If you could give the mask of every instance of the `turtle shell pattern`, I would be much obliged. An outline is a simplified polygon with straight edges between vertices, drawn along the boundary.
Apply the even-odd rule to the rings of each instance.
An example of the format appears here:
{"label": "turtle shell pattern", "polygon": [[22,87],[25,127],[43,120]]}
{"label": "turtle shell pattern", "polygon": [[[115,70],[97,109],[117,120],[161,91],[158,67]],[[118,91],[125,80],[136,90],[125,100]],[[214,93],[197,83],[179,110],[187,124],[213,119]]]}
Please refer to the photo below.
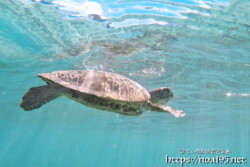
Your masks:
{"label": "turtle shell pattern", "polygon": [[80,71],[75,71],[57,71],[49,73],[41,74],[37,75],[48,83],[54,83],[62,86],[62,87],[77,91],[81,93],[92,95],[107,99],[111,99],[120,101],[133,102],[141,102],[150,100],[150,95],[146,89],[136,82],[118,74],[113,73],[109,72],[90,70]]}

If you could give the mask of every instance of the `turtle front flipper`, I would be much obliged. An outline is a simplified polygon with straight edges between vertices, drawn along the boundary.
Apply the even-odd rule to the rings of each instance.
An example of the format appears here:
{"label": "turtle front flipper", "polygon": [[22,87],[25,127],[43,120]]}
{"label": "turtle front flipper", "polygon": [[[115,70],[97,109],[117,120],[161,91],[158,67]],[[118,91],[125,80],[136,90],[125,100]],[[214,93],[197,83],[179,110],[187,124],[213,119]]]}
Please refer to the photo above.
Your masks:
{"label": "turtle front flipper", "polygon": [[169,87],[162,87],[160,88],[154,89],[150,91],[149,92],[151,97],[150,100],[153,103],[161,104],[163,105],[167,103],[173,96],[173,93]]}
{"label": "turtle front flipper", "polygon": [[172,108],[168,106],[166,106],[159,104],[152,104],[151,102],[150,107],[151,105],[151,110],[153,111],[164,112],[168,112],[175,116],[176,117],[183,117],[185,116],[185,112],[184,112],[181,110],[177,110]]}
{"label": "turtle front flipper", "polygon": [[21,101],[20,107],[24,109],[25,111],[29,111],[35,109],[36,109],[49,102],[50,101],[55,99],[63,94],[63,91],[59,88],[53,85],[49,84],[44,86],[34,87],[30,88],[27,92],[22,98],[22,103]]}

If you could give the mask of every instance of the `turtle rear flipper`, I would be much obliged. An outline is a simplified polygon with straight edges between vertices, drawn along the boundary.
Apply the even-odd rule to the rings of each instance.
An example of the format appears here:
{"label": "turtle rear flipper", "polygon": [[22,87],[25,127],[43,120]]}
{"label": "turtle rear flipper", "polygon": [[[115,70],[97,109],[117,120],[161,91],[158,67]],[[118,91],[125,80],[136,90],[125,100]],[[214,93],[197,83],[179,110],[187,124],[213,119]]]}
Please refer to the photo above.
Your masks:
{"label": "turtle rear flipper", "polygon": [[30,88],[26,94],[22,97],[22,101],[20,105],[20,107],[24,109],[25,111],[29,111],[35,109],[36,109],[47,103],[52,100],[56,99],[57,98],[63,94],[63,91],[57,87],[56,87],[53,85],[47,85],[43,86],[35,87]]}

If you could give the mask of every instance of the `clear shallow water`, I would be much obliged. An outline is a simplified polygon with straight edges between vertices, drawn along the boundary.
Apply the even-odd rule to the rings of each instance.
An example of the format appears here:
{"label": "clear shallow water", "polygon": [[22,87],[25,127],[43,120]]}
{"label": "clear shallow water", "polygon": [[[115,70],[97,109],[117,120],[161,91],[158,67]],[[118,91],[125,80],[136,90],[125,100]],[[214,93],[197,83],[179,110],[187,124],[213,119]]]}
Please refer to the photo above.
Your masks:
{"label": "clear shallow water", "polygon": [[[165,155],[174,156],[183,156],[178,153],[179,148],[190,149],[228,149],[232,151],[231,156],[241,156],[249,158],[250,118],[249,111],[250,101],[249,14],[249,4],[248,0],[234,1],[103,1],[90,2],[57,0],[53,1],[34,2],[30,1],[0,1],[0,60],[1,78],[0,89],[1,93],[0,132],[0,166],[6,167],[13,166],[86,166],[90,167],[103,166],[134,166],[138,167],[167,166],[171,165],[165,163]],[[42,73],[58,70],[71,70],[74,69],[97,69],[119,73],[139,82],[148,90],[163,86],[170,86],[176,96],[167,104],[175,108],[182,109],[187,113],[186,117],[180,119],[174,118],[170,114],[152,112],[148,111],[137,117],[125,116],[110,112],[97,110],[89,108],[63,97],[55,100],[36,110],[29,112],[24,112],[19,106],[21,98],[30,87],[45,84],[35,75]],[[88,18],[89,14],[98,14],[102,20]],[[196,154],[184,154],[185,157],[194,157]],[[249,162],[236,165],[237,166],[248,166]],[[187,166],[203,166],[201,165],[183,165]],[[171,166],[180,166],[174,163]]]}

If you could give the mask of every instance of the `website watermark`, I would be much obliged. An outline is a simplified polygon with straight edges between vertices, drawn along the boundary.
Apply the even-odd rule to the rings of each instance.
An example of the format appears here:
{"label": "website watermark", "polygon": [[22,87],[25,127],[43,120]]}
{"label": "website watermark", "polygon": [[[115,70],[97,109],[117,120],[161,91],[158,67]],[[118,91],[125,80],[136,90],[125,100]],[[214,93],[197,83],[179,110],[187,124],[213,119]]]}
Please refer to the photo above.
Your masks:
{"label": "website watermark", "polygon": [[[165,162],[168,164],[179,164],[180,166],[184,166],[184,164],[195,164],[193,165],[200,164],[245,164],[247,163],[247,159],[246,157],[238,156],[231,156],[231,150],[229,149],[198,149],[194,150],[188,149],[181,149],[183,148],[179,149],[179,154],[182,155],[182,156],[175,157],[167,155],[165,157]],[[183,156],[185,154],[187,154],[187,156]]]}

